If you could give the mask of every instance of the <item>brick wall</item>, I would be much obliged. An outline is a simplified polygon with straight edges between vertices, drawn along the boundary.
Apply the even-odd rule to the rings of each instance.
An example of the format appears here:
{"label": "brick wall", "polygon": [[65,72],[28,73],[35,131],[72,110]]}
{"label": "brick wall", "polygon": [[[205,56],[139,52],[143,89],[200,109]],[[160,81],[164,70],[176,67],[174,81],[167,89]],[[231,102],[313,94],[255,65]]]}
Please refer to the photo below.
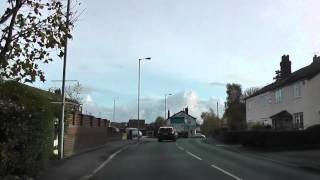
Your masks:
{"label": "brick wall", "polygon": [[64,155],[67,157],[84,151],[90,149],[100,146],[104,145],[106,142],[114,140],[121,140],[122,134],[117,134],[113,133],[109,127],[110,121],[106,120],[107,119],[96,118],[93,116],[75,113],[70,115],[67,120],[68,126],[65,133],[64,140]]}

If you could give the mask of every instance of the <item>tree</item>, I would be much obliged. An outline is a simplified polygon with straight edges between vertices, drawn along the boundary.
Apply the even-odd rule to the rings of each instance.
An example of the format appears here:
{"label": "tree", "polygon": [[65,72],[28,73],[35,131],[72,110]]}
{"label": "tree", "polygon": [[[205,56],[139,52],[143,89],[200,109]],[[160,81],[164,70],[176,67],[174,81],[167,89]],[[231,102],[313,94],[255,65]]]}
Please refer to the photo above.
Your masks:
{"label": "tree", "polygon": [[257,87],[251,87],[249,88],[248,88],[244,91],[242,97],[243,95],[243,100],[244,100],[254,94],[261,89]]}
{"label": "tree", "polygon": [[38,63],[48,63],[52,61],[55,56],[64,57],[64,46],[66,38],[71,38],[71,29],[72,29],[76,18],[74,18],[69,22],[69,28],[67,28],[66,15],[64,11],[64,6],[61,0],[7,0],[7,8],[1,16],[0,14],[0,26],[1,30],[0,35],[0,76],[4,79],[14,79],[26,82],[35,82],[37,77],[42,81],[45,81],[45,76]]}
{"label": "tree", "polygon": [[208,136],[208,135],[212,135],[214,132],[216,130],[220,128],[221,128],[221,121],[218,116],[214,113],[213,108],[212,110],[211,107],[209,112],[202,112],[201,117],[203,119],[203,123],[201,125],[201,129],[202,133]]}
{"label": "tree", "polygon": [[166,122],[164,118],[160,116],[158,116],[155,121],[155,125],[159,127],[162,126],[166,125]]}
{"label": "tree", "polygon": [[166,124],[166,122],[164,118],[160,116],[158,116],[155,121],[154,124],[154,132],[157,133],[159,128],[162,126],[165,126]]}
{"label": "tree", "polygon": [[226,108],[224,116],[227,119],[227,123],[230,129],[235,130],[244,129],[246,128],[245,109],[245,104],[242,100],[243,95],[242,94],[242,90],[241,85],[232,83],[234,84],[227,84],[227,92],[226,90],[227,95],[226,104]]}
{"label": "tree", "polygon": [[82,104],[83,102],[83,95],[82,97],[83,86],[79,83],[78,83],[74,85],[67,86],[65,90],[66,95],[66,99],[67,98],[78,103],[78,104]]}

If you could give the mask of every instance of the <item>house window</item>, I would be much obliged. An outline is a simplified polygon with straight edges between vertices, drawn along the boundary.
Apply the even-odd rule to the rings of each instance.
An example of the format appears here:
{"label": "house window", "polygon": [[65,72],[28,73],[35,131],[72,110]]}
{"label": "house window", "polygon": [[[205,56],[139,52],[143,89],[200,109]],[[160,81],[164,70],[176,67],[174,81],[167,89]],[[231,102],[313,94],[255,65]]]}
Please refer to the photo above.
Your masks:
{"label": "house window", "polygon": [[298,129],[302,129],[304,128],[303,117],[303,112],[298,112],[300,113],[294,113],[294,126]]}
{"label": "house window", "polygon": [[293,87],[294,89],[293,88],[294,92],[294,98],[298,98],[301,97],[301,89],[302,85],[301,82],[296,82],[298,83],[295,83]]}
{"label": "house window", "polygon": [[282,102],[282,89],[278,89],[277,91],[276,89],[275,96],[275,103],[278,104]]}
{"label": "house window", "polygon": [[268,101],[267,96],[264,95],[260,97],[260,103],[261,107],[265,107],[267,105]]}

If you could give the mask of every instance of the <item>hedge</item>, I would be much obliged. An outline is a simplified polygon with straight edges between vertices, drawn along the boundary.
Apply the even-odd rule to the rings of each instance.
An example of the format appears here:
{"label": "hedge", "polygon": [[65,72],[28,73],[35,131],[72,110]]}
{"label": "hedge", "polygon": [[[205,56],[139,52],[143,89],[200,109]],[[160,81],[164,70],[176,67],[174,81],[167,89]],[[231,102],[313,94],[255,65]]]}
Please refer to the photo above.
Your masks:
{"label": "hedge", "polygon": [[26,179],[30,177],[35,177],[45,164],[52,154],[53,138],[53,114],[52,109],[47,97],[41,95],[31,87],[13,81],[10,81],[0,84],[0,179]]}
{"label": "hedge", "polygon": [[249,131],[228,131],[223,133],[223,142],[231,144],[241,144],[245,146],[252,147],[258,147],[272,149],[277,149],[281,148],[290,149],[296,149],[305,148],[320,147],[320,131],[310,130],[305,130],[301,131],[297,130],[286,131],[264,130],[251,130]]}

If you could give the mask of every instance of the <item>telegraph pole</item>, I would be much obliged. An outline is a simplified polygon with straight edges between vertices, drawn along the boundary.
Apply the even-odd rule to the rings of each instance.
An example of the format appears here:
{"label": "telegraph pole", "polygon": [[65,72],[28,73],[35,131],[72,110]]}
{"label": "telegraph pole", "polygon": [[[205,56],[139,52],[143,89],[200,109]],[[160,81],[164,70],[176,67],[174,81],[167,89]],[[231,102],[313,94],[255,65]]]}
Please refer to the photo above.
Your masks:
{"label": "telegraph pole", "polygon": [[[62,93],[62,102],[61,117],[59,121],[59,138],[58,142],[59,150],[59,155],[60,159],[63,159],[64,147],[64,120],[65,112],[64,114],[65,106],[65,89],[66,71],[67,52],[68,44],[68,36],[66,35],[65,37],[64,52],[63,68],[62,87],[61,91]],[[67,31],[69,29],[69,25],[70,7],[70,0],[68,0],[67,2],[67,6],[66,23],[66,27]],[[67,33],[69,33],[68,31]]]}
{"label": "telegraph pole", "polygon": [[116,100],[114,98],[113,107],[113,122],[115,122],[115,108]]}

